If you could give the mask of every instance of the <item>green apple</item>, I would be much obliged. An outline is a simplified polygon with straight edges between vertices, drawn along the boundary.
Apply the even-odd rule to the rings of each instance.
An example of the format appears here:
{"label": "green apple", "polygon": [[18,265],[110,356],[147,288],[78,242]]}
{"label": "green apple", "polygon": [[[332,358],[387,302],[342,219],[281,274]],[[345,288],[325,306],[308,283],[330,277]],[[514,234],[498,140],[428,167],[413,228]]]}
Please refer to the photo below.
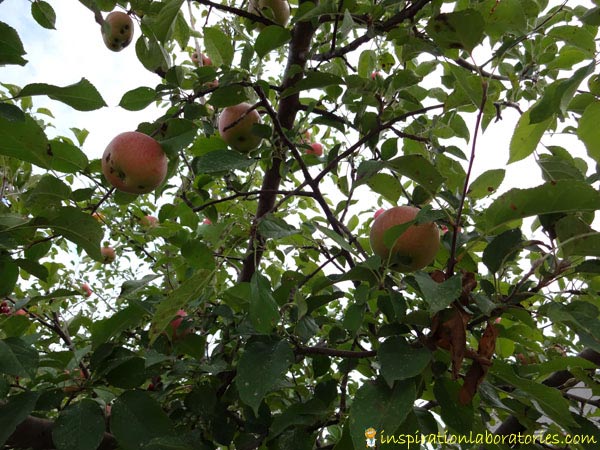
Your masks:
{"label": "green apple", "polygon": [[[287,25],[290,15],[290,9],[286,0],[250,0],[248,6],[248,12],[256,15],[263,16],[271,20],[275,23],[283,27]],[[266,25],[259,23],[257,28],[263,29]]]}
{"label": "green apple", "polygon": [[247,103],[240,104],[224,108],[219,117],[218,124],[219,132],[222,139],[229,145],[236,150],[242,153],[247,153],[259,146],[262,140],[260,136],[255,135],[252,131],[253,125],[260,123],[260,116],[256,109],[250,110],[251,106]]}

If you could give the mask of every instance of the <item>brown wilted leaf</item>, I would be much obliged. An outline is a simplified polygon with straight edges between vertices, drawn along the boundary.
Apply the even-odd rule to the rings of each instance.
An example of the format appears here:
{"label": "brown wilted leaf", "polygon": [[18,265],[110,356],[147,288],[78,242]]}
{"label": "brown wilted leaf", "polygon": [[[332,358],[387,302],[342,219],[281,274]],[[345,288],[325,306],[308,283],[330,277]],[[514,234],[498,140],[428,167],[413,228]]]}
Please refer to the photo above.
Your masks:
{"label": "brown wilted leaf", "polygon": [[452,307],[439,312],[432,318],[432,331],[430,341],[436,346],[450,351],[452,363],[452,373],[455,380],[457,378],[465,356],[466,346],[466,326],[471,316],[457,307]]}
{"label": "brown wilted leaf", "polygon": [[479,385],[485,377],[491,364],[491,359],[495,350],[495,344],[498,332],[493,323],[489,322],[479,342],[477,355],[472,364],[464,379],[463,385],[459,393],[459,400],[461,404],[465,405],[471,402],[476,392]]}

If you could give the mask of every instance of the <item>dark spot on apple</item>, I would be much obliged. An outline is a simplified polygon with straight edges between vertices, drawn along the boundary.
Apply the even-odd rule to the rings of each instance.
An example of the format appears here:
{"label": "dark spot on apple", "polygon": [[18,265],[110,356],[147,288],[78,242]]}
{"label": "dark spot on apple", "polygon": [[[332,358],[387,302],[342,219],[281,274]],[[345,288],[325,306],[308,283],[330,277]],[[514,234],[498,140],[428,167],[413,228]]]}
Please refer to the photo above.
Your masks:
{"label": "dark spot on apple", "polygon": [[108,153],[105,158],[105,161],[107,162],[111,161],[110,160],[111,153]]}
{"label": "dark spot on apple", "polygon": [[146,188],[142,185],[138,185],[138,189],[144,190],[142,189]]}

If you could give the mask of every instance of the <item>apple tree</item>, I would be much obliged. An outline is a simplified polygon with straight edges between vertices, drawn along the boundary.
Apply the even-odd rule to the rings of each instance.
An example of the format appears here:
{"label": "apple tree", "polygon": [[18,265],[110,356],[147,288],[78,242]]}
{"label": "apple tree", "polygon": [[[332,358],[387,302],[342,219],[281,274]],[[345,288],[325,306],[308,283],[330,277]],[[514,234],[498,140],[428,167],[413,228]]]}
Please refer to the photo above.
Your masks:
{"label": "apple tree", "polygon": [[[529,0],[250,0],[81,0],[73,6],[88,8],[90,27],[99,27],[97,51],[138,59],[140,66],[156,75],[156,86],[123,91],[119,107],[133,112],[157,105],[156,118],[133,129],[156,140],[168,158],[166,174],[151,193],[126,193],[111,186],[100,158],[86,150],[85,141],[93,126],[55,136],[51,113],[35,107],[42,95],[82,113],[107,107],[101,93],[86,77],[74,84],[35,83],[19,86],[0,81],[0,442],[7,448],[78,450],[97,449],[293,450],[365,448],[365,429],[374,428],[378,448],[406,448],[402,443],[383,443],[385,435],[468,433],[586,435],[597,443],[561,445],[573,449],[599,448],[597,367],[600,363],[600,240],[593,214],[600,208],[600,92],[596,64],[600,2]],[[428,224],[440,230],[440,247],[426,266],[400,271],[390,255],[373,254],[369,238],[375,211],[400,205],[419,208],[413,221],[392,224],[375,238],[389,249],[413,226]],[[27,67],[26,50],[10,17],[0,15],[0,64]],[[52,1],[32,0],[30,12],[40,27],[59,33]],[[127,169],[152,170],[152,161],[135,152]],[[510,136],[507,146],[481,144],[488,134]],[[494,167],[476,173],[476,162],[495,156],[503,161]],[[511,177],[511,166],[527,161],[528,176]],[[478,448],[472,444],[448,444],[445,448]],[[232,111],[225,125],[219,121],[223,110]],[[431,243],[411,240],[417,251]],[[489,449],[509,448],[507,443],[484,446]],[[121,181],[127,171],[113,168]]]}

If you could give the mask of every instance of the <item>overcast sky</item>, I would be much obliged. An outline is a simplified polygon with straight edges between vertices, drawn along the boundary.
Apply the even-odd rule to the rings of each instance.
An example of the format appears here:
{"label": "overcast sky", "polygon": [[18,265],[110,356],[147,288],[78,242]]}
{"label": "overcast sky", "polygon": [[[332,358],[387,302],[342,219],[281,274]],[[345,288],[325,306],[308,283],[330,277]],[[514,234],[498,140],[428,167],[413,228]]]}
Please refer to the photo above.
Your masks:
{"label": "overcast sky", "polygon": [[[74,83],[85,77],[95,85],[109,106],[93,112],[80,112],[58,102],[42,97],[34,98],[34,105],[48,107],[56,117],[50,121],[60,129],[56,134],[69,134],[69,127],[86,128],[91,132],[83,149],[90,158],[99,158],[108,142],[118,133],[136,128],[139,122],[156,119],[160,113],[152,106],[140,112],[125,111],[117,106],[124,93],[139,86],[155,87],[160,81],[159,77],[146,70],[136,58],[134,44],[140,32],[137,28],[132,45],[117,53],[109,51],[103,44],[99,25],[95,22],[93,13],[76,1],[50,1],[57,14],[56,31],[43,29],[30,17],[29,2],[22,0],[5,0],[0,5],[0,18],[18,30],[27,53],[26,58],[29,62],[26,66],[7,66],[2,68],[2,80],[23,86],[28,83],[43,82],[64,86]],[[487,169],[502,167],[507,169],[507,180],[512,180],[520,187],[536,186],[542,182],[539,169],[532,165],[531,159],[506,166],[508,158],[508,146],[518,115],[514,109],[508,109],[503,114],[504,121],[491,124],[479,140],[474,172],[475,176]],[[552,145],[564,145],[582,155],[581,144],[574,139],[566,140],[559,138],[544,138],[542,142]],[[460,140],[459,145],[467,153],[470,149]],[[591,4],[589,1],[570,1],[569,5],[577,3]],[[474,125],[474,117],[467,121],[470,130]],[[54,135],[50,129],[47,134]]]}

